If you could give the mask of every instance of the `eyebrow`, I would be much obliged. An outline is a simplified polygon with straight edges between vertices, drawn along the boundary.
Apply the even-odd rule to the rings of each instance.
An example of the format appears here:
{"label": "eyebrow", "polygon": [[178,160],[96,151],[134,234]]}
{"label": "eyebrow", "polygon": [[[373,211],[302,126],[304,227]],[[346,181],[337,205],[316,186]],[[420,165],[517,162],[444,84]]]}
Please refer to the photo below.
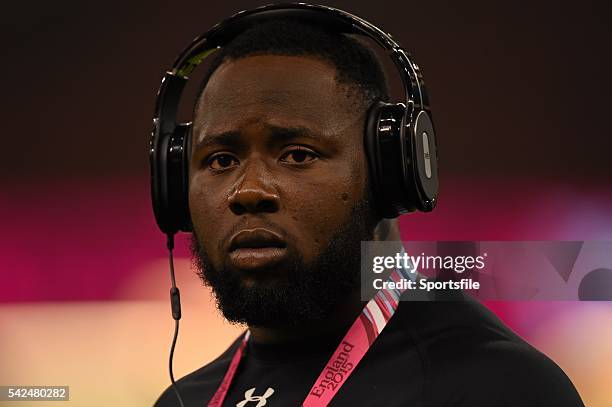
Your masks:
{"label": "eyebrow", "polygon": [[[272,145],[301,138],[309,139],[315,141],[321,141],[329,137],[320,133],[316,133],[312,130],[302,126],[284,127],[280,126],[266,125],[266,129],[270,132],[268,143]],[[206,134],[193,148],[197,150],[215,145],[220,146],[236,147],[244,142],[243,137],[239,131],[229,131],[216,134]]]}
{"label": "eyebrow", "polygon": [[239,144],[240,135],[238,132],[231,131],[227,132],[222,132],[224,133],[206,135],[194,145],[194,150],[202,149],[213,145],[232,146]]}

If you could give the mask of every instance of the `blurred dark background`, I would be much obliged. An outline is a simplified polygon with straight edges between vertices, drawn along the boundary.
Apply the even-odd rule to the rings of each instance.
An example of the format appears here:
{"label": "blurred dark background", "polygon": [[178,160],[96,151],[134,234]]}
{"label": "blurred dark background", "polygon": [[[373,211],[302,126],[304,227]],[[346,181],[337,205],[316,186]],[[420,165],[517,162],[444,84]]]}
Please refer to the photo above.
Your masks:
{"label": "blurred dark background", "polygon": [[[170,67],[177,53],[195,37],[220,20],[240,10],[265,4],[251,1],[228,1],[218,5],[202,1],[128,2],[106,1],[7,2],[1,12],[2,69],[2,141],[5,146],[0,163],[1,271],[9,276],[0,287],[0,301],[89,300],[121,298],[126,279],[151,272],[150,263],[165,256],[163,237],[155,227],[149,199],[148,146],[154,100],[163,72]],[[610,54],[611,3],[603,1],[496,2],[476,0],[468,1],[414,1],[406,2],[325,1],[365,18],[389,32],[411,52],[422,68],[430,92],[439,141],[441,182],[439,206],[432,214],[412,214],[401,219],[403,240],[435,239],[508,240],[551,239],[579,240],[612,239],[612,139],[609,128],[612,60]],[[178,240],[177,255],[188,257],[185,241]],[[166,278],[165,259],[155,271]],[[144,297],[158,295],[142,290]]]}
{"label": "blurred dark background", "polygon": [[[414,54],[429,86],[439,137],[442,175],[520,175],[578,181],[609,181],[612,174],[609,101],[612,79],[610,2],[527,2],[469,1],[385,2],[328,1],[323,3],[342,8],[380,25]],[[162,73],[191,39],[231,13],[265,3],[249,1],[227,1],[222,4],[200,1],[159,2],[113,2],[10,2],[3,5],[2,19],[3,57],[3,141],[8,144],[8,154],[3,154],[1,177],[10,183],[20,179],[81,176],[88,177],[147,175],[147,148],[154,98]]]}

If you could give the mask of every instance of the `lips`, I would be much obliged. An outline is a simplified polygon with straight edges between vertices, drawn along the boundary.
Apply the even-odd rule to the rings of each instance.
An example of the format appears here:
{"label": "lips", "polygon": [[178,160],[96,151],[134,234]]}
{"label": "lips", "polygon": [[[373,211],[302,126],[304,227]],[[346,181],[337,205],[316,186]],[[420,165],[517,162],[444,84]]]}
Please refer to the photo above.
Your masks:
{"label": "lips", "polygon": [[269,230],[261,228],[254,229],[249,229],[240,231],[231,237],[230,242],[230,246],[229,248],[230,252],[237,249],[246,248],[261,248],[270,247],[283,248],[287,246],[283,238],[278,234]]}
{"label": "lips", "polygon": [[256,228],[240,231],[231,237],[229,248],[229,260],[236,268],[246,270],[252,270],[270,268],[282,262],[287,256],[286,242],[278,233],[262,228]]}

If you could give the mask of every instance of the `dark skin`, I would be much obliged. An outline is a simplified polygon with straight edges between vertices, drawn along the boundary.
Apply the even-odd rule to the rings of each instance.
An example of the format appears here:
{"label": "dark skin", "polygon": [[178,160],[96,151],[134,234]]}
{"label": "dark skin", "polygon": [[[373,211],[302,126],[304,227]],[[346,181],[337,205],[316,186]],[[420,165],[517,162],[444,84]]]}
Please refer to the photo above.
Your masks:
{"label": "dark skin", "polygon": [[[350,210],[365,194],[367,171],[367,163],[363,145],[365,110],[347,95],[346,88],[336,82],[336,69],[328,63],[311,57],[263,55],[225,61],[211,77],[203,93],[195,115],[190,176],[189,201],[193,226],[209,256],[209,261],[216,266],[225,265],[239,274],[244,285],[267,284],[273,280],[282,279],[289,249],[296,250],[309,265],[317,258],[339,226],[346,221]],[[344,332],[364,306],[357,291],[342,301],[326,321],[312,326],[272,329],[261,327],[249,327],[254,341],[269,343],[290,341],[299,338]],[[246,247],[232,252],[230,238],[241,232],[270,232],[282,238],[285,247]]]}

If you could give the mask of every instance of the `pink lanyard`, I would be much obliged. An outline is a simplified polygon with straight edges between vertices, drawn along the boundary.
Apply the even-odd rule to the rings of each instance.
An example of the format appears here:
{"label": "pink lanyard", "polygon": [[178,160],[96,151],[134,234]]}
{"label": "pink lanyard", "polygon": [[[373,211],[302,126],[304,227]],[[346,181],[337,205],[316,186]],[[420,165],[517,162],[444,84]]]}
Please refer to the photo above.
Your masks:
{"label": "pink lanyard", "polygon": [[[379,291],[365,306],[346,334],[312,387],[301,407],[314,407],[327,406],[340,388],[345,382],[387,324],[397,309],[400,296],[404,289],[389,289],[385,288]],[[243,338],[239,347],[234,354],[228,369],[218,389],[208,404],[208,407],[221,407],[226,396],[236,371],[244,353],[244,350],[251,333],[247,331]],[[411,279],[406,269],[395,269],[390,276],[390,280],[397,282],[402,278]]]}

